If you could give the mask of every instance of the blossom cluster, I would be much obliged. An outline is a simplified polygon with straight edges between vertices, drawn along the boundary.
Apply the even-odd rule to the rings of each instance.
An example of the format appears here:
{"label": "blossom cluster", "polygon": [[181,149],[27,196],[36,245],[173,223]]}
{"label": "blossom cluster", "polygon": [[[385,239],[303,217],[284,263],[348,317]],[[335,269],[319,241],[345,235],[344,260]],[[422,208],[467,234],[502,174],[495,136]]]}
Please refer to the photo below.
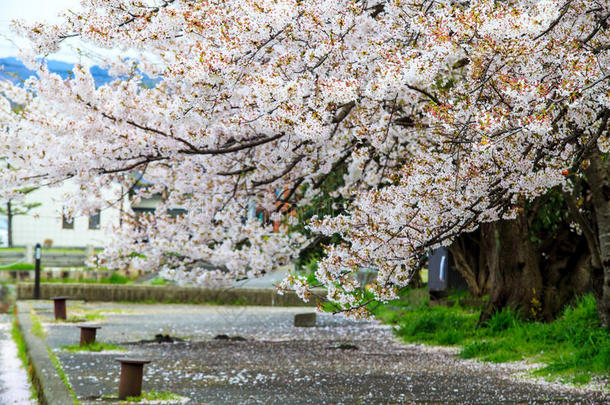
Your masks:
{"label": "blossom cluster", "polygon": [[[63,80],[34,59],[40,78],[28,80],[25,88],[37,97],[26,105],[21,122],[2,137],[6,155],[27,162],[3,184],[14,187],[20,180],[54,182],[70,177],[80,185],[80,192],[69,200],[78,212],[104,203],[92,197],[102,187],[118,183],[133,191],[137,172],[153,184],[150,188],[134,190],[134,199],[160,192],[166,197],[153,219],[140,219],[115,230],[116,239],[106,251],[107,259],[137,259],[141,266],[163,266],[167,275],[183,281],[207,283],[227,277],[249,277],[291,260],[307,242],[301,235],[288,232],[272,233],[270,225],[243,218],[252,203],[275,214],[274,219],[291,211],[284,208],[310,204],[324,179],[334,172],[344,170],[344,183],[337,191],[348,203],[343,216],[317,218],[309,225],[315,233],[341,236],[343,244],[328,247],[315,276],[328,288],[328,299],[356,315],[362,315],[366,295],[389,301],[409,280],[430,249],[450,243],[457,234],[475,229],[482,222],[513,217],[522,202],[566,182],[565,171],[578,166],[584,146],[595,145],[607,153],[610,143],[603,123],[610,107],[609,3],[590,0],[449,1],[357,0],[228,0],[223,2],[176,0],[84,0],[81,13],[65,13],[63,23],[55,26],[15,24],[17,31],[31,39],[36,54],[54,53],[65,39],[76,36],[99,47],[139,51],[136,71],[133,60],[107,60],[109,70],[126,76],[97,89],[88,70],[77,67],[71,80]],[[379,270],[376,280],[368,286],[360,286],[355,275],[362,266]],[[305,280],[289,279],[303,297],[310,295]],[[154,88],[143,86],[141,73],[161,79]],[[166,213],[177,206],[185,211],[178,218]]]}

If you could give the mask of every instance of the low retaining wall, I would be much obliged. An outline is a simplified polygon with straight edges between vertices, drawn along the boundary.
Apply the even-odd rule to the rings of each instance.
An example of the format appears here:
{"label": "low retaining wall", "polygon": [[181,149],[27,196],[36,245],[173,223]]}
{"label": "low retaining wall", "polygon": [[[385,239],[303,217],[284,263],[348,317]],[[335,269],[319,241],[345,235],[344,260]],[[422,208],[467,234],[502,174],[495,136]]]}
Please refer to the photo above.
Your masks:
{"label": "low retaining wall", "polygon": [[25,303],[17,303],[17,318],[18,326],[25,342],[30,363],[33,383],[37,389],[39,403],[42,405],[65,405],[76,404],[70,393],[70,392],[62,380],[55,366],[51,360],[45,340],[35,335],[31,332],[32,327],[30,310],[30,306]]}
{"label": "low retaining wall", "polygon": [[[55,296],[67,296],[74,300],[97,301],[147,301],[181,303],[207,303],[233,305],[279,306],[317,306],[315,299],[305,304],[293,291],[280,295],[275,288],[211,288],[189,287],[132,285],[98,284],[83,284],[71,283],[67,284],[51,283],[41,283],[40,290],[41,299],[49,299]],[[17,287],[17,299],[33,299],[33,283],[19,283]]]}

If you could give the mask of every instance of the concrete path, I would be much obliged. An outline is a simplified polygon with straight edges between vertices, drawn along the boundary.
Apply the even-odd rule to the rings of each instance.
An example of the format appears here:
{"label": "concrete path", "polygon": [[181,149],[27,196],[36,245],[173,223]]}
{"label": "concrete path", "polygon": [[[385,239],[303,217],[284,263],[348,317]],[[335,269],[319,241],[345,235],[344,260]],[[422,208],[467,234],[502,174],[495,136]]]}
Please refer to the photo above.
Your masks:
{"label": "concrete path", "polygon": [[[145,367],[144,390],[169,391],[189,399],[188,404],[391,404],[438,403],[490,404],[505,403],[568,403],[601,404],[610,402],[608,391],[585,391],[543,382],[524,381],[519,374],[526,366],[501,366],[458,359],[451,350],[399,344],[393,337],[391,330],[375,323],[350,321],[336,316],[318,314],[318,326],[311,328],[293,327],[294,314],[312,310],[300,308],[92,303],[69,303],[69,315],[80,317],[104,317],[95,321],[103,326],[98,333],[98,340],[123,346],[127,353],[105,352],[67,352],[61,346],[78,344],[79,331],[75,324],[52,322],[52,307],[49,301],[30,302],[42,319],[47,332],[46,342],[58,357],[78,398],[85,404],[114,403],[103,396],[117,396],[119,365],[114,358],[123,355],[150,358],[153,362]],[[153,341],[158,333],[182,339],[163,343]],[[214,339],[221,333],[234,339]]]}
{"label": "concrete path", "polygon": [[240,281],[236,281],[234,284],[235,287],[251,288],[263,288],[274,287],[285,278],[289,271],[291,271],[293,266],[291,265],[289,266],[285,266],[270,272],[259,278],[253,278],[245,280]]}
{"label": "concrete path", "polygon": [[[285,278],[289,271],[293,270],[294,265],[290,264],[271,271],[261,277],[235,281],[228,281],[226,287],[245,288],[269,288],[274,287]],[[136,280],[136,283],[146,283],[158,276],[158,273],[146,273]]]}
{"label": "concrete path", "polygon": [[35,401],[30,399],[31,393],[27,375],[25,370],[22,365],[21,361],[17,356],[17,347],[11,336],[11,317],[7,314],[0,314],[0,405],[32,405],[36,403]]}

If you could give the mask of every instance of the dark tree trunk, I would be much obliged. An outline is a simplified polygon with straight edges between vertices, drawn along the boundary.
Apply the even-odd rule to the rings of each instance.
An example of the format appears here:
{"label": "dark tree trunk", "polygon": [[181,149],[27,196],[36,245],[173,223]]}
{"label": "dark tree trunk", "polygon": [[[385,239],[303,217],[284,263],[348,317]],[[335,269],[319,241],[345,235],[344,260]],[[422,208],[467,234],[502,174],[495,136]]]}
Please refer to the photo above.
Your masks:
{"label": "dark tree trunk", "polygon": [[424,287],[424,283],[422,278],[421,275],[421,270],[417,270],[413,275],[410,282],[409,281],[409,286],[413,288],[420,288]]}
{"label": "dark tree trunk", "polygon": [[481,230],[476,230],[475,232],[460,235],[449,248],[451,254],[456,268],[467,283],[470,295],[474,297],[481,297],[489,293],[489,273],[488,268],[485,262],[486,257],[480,247],[480,240]]}
{"label": "dark tree trunk", "polygon": [[585,239],[570,232],[567,227],[558,233],[556,238],[549,240],[545,249],[540,249],[544,254],[544,258],[540,264],[540,269],[543,279],[543,291],[542,298],[543,308],[541,317],[546,321],[551,321],[570,303],[577,297],[591,290],[591,277],[592,273],[591,256]]}
{"label": "dark tree trunk", "polygon": [[7,244],[9,248],[14,246],[13,245],[13,234],[12,230],[13,228],[12,224],[13,218],[11,201],[10,200],[6,203],[7,209]]}
{"label": "dark tree trunk", "polygon": [[[597,240],[596,236],[591,238],[586,235],[594,235],[589,226],[580,236],[571,229],[567,218],[566,205],[571,214],[576,205],[576,199],[570,194],[565,194],[563,199],[559,190],[551,190],[548,194],[530,203],[527,209],[514,220],[481,225],[479,234],[472,233],[479,240],[478,244],[471,244],[475,251],[469,254],[471,267],[478,267],[477,274],[489,274],[488,284],[489,299],[487,308],[483,311],[480,323],[484,323],[496,311],[505,307],[520,310],[523,317],[551,321],[562,311],[567,304],[573,303],[574,299],[591,290],[591,282],[594,272],[593,260],[589,245],[589,239]],[[575,191],[579,198],[584,194],[578,187]],[[587,214],[575,209],[583,218]],[[475,259],[478,255],[478,265]]]}
{"label": "dark tree trunk", "polygon": [[592,281],[596,297],[599,317],[601,325],[606,327],[610,327],[610,157],[602,158],[600,151],[595,147],[589,154],[590,166],[586,171],[587,179],[591,189],[591,197],[597,225],[597,241],[590,242],[590,248],[597,249],[598,258],[593,260],[594,273]]}
{"label": "dark tree trunk", "polygon": [[491,290],[490,291],[489,300],[479,319],[479,325],[484,324],[497,310],[508,307],[520,311],[521,316],[528,318],[540,318],[542,310],[541,296],[543,288],[542,276],[540,272],[537,253],[530,240],[527,216],[521,212],[516,219],[499,221],[495,223],[481,224],[481,250],[485,257],[485,262],[489,272]]}

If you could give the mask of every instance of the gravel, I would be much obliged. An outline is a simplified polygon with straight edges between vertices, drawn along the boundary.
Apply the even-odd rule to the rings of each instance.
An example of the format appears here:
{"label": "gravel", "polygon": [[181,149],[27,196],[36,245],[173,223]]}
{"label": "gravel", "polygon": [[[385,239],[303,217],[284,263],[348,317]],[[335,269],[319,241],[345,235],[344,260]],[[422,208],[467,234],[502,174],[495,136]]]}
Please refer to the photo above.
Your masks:
{"label": "gravel", "polygon": [[[302,308],[172,305],[150,305],[103,303],[69,303],[69,314],[83,314],[102,311],[106,319],[94,321],[103,326],[98,332],[98,340],[126,347],[128,356],[149,357],[153,362],[145,367],[144,390],[167,391],[189,398],[189,404],[382,404],[441,403],[495,404],[500,403],[568,403],[601,404],[610,402],[608,390],[582,389],[523,378],[528,365],[523,363],[500,365],[458,359],[453,349],[400,344],[393,336],[391,329],[373,322],[351,321],[338,316],[318,314],[318,326],[311,328],[293,327],[293,315],[309,311]],[[51,322],[51,305],[47,302],[35,302],[35,306],[42,317],[48,333],[47,341],[58,357],[78,397],[85,403],[101,403],[101,395],[117,395],[119,364],[115,360],[119,353],[66,352],[60,346],[77,344],[79,331],[75,324]],[[153,339],[157,333],[185,339],[168,343],[140,342]],[[219,334],[246,339],[213,339]]]}

